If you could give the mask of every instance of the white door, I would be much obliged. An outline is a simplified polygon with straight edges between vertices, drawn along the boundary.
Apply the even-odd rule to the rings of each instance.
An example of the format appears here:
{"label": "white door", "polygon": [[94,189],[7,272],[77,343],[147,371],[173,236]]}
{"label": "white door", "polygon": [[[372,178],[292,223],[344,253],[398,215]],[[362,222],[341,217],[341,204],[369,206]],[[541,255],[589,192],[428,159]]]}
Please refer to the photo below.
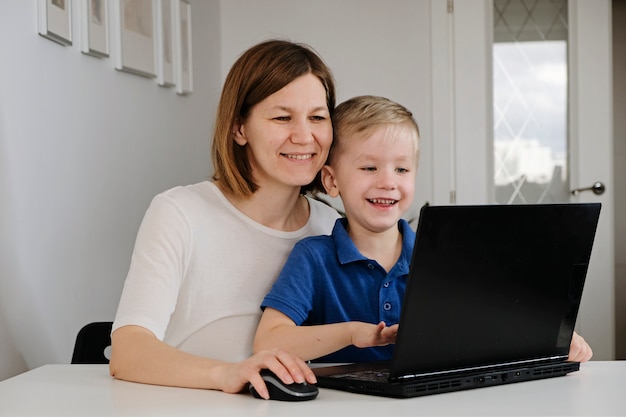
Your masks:
{"label": "white door", "polygon": [[[433,87],[433,204],[478,204],[495,203],[494,170],[492,76],[493,0],[431,0]],[[602,196],[587,191],[571,197],[572,202],[599,202],[603,205],[576,329],[590,344],[594,351],[594,359],[609,360],[615,357],[613,194],[612,143],[611,12],[611,0],[568,0],[569,108],[569,167],[571,188],[585,188],[601,181],[607,188]]]}

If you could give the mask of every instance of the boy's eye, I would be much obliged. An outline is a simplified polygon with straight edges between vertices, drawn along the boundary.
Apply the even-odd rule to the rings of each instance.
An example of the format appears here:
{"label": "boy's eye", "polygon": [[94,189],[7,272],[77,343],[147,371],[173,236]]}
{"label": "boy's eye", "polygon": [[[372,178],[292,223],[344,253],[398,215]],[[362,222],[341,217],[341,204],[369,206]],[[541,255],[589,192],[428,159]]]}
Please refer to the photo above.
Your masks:
{"label": "boy's eye", "polygon": [[397,168],[396,171],[400,173],[408,173],[409,171],[409,169],[401,167],[399,168]]}
{"label": "boy's eye", "polygon": [[376,171],[376,167],[372,166],[365,166],[367,167],[363,167],[362,170],[370,172]]}

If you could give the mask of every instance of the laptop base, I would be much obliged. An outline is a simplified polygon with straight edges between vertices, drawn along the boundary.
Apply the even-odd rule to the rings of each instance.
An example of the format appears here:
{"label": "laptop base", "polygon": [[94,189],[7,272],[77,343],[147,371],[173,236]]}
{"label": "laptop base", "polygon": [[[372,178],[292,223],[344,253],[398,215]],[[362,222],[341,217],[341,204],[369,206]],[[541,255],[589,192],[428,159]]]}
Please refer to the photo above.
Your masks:
{"label": "laptop base", "polygon": [[388,372],[384,372],[382,363],[379,371],[370,370],[371,379],[367,380],[355,379],[356,374],[363,372],[358,368],[362,368],[364,364],[345,365],[318,368],[314,369],[318,380],[318,387],[335,389],[363,394],[402,398],[415,397],[492,386],[563,376],[579,370],[580,364],[576,362],[562,362],[557,364],[535,365],[531,367],[521,366],[484,371],[467,372],[462,374],[421,377],[400,382],[390,382],[387,378]]}

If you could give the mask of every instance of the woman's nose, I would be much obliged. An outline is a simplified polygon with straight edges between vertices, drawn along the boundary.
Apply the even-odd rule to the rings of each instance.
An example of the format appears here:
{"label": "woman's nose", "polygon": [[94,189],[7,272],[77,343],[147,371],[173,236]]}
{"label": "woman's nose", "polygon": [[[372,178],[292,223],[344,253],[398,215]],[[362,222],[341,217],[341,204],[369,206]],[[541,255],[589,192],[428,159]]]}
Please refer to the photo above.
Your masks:
{"label": "woman's nose", "polygon": [[303,144],[311,142],[314,140],[313,135],[313,131],[311,127],[307,121],[300,120],[294,122],[290,136],[291,143],[296,143]]}

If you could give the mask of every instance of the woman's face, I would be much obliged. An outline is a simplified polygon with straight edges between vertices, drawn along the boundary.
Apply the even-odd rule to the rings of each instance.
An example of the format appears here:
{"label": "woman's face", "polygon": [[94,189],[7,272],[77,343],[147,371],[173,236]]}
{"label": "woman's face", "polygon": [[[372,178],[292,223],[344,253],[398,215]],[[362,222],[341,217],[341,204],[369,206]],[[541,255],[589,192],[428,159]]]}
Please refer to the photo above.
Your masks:
{"label": "woman's face", "polygon": [[307,74],[298,78],[254,106],[245,121],[240,125],[235,126],[235,139],[238,144],[246,147],[255,182],[262,188],[273,186],[282,186],[299,187],[310,183],[326,161],[332,139],[332,125],[326,99],[326,92],[320,80],[312,74]]}

